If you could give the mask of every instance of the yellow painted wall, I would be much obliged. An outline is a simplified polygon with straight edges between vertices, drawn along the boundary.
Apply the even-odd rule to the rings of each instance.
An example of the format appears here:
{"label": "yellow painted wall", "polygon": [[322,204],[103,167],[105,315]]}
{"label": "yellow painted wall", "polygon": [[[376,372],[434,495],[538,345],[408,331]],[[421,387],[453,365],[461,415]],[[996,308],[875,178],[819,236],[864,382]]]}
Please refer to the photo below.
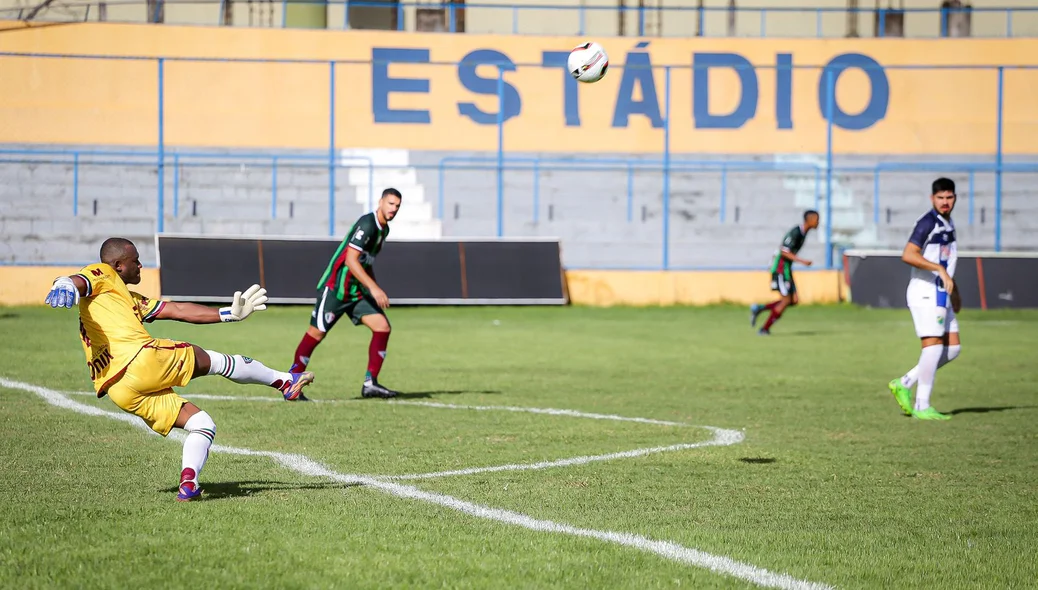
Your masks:
{"label": "yellow painted wall", "polygon": [[[767,272],[743,271],[711,272],[703,271],[565,271],[570,302],[577,305],[604,306],[626,305],[631,306],[705,305],[727,302],[746,304],[774,299],[775,295],[769,288],[770,276]],[[0,305],[41,305],[55,277],[79,272],[80,267],[28,267],[0,266]],[[846,289],[839,271],[798,272],[796,279],[801,303],[835,303],[846,299]],[[160,297],[160,270],[147,268],[142,270],[142,282],[132,290],[154,298]]]}
{"label": "yellow painted wall", "polygon": [[[864,130],[834,129],[834,149],[839,153],[991,154],[995,150],[997,78],[995,70],[893,70],[903,65],[1038,65],[1038,39],[949,41],[857,40],[664,39],[651,41],[646,49],[653,65],[680,66],[671,72],[671,147],[674,152],[821,153],[826,147],[826,127],[818,92],[823,66],[838,55],[862,54],[882,65],[889,92],[886,114]],[[141,56],[353,60],[336,66],[336,136],[341,147],[384,147],[445,150],[496,150],[497,136],[493,118],[479,125],[460,111],[467,102],[492,115],[497,109],[497,96],[474,93],[461,82],[457,62],[475,50],[495,50],[517,64],[539,64],[544,51],[568,51],[578,38],[346,32],[97,24],[85,24],[6,32],[0,36],[0,51]],[[224,146],[248,148],[327,148],[330,71],[327,65],[172,61],[165,64],[165,140],[168,146]],[[0,56],[0,142],[156,145],[158,132],[156,61],[63,59]],[[663,116],[666,107],[664,73],[657,69],[652,80],[634,81],[622,93],[623,64],[637,39],[603,39],[614,66],[601,82],[577,89],[579,124],[566,120],[563,70],[524,65],[504,76],[521,100],[521,113],[505,122],[504,147],[510,151],[660,153],[664,132],[642,113],[614,120],[621,96],[636,102],[657,93],[657,101],[648,103]],[[692,84],[693,53],[734,53],[754,64],[758,91],[753,117],[737,128],[705,129],[693,114],[694,93],[703,93],[713,114],[730,112],[744,92],[734,69],[711,70],[708,89]],[[1005,152],[1038,155],[1038,70],[1005,71]],[[394,63],[388,67],[388,78],[427,80],[428,92],[390,92],[374,82],[373,48],[428,51],[429,60],[447,65]],[[853,115],[872,101],[873,88],[863,70],[851,68],[839,78],[836,95],[839,108]],[[791,82],[791,128],[779,128],[780,91],[774,66],[780,54],[789,55],[795,67]],[[388,108],[427,111],[430,123],[377,122],[373,109],[377,96],[387,96]],[[475,75],[492,79],[496,68],[484,64]]]}
{"label": "yellow painted wall", "polygon": [[[580,305],[603,306],[623,305],[638,306],[701,305],[725,303],[750,304],[775,300],[776,294],[770,290],[770,274],[766,272],[746,271],[566,271],[566,277],[569,296],[572,303]],[[813,271],[797,273],[796,281],[801,304],[834,303],[845,300],[841,274],[837,271]]]}
{"label": "yellow painted wall", "polygon": [[[481,7],[466,9],[466,29],[468,33],[562,35],[573,35],[580,30],[579,5],[585,5],[584,31],[587,36],[597,38],[618,35],[617,0],[480,0]],[[764,16],[767,37],[815,37],[818,31],[817,13],[773,10],[784,7],[839,9],[821,15],[822,34],[826,37],[844,37],[847,30],[846,0],[738,0],[737,5],[747,7],[736,15],[735,37],[761,36],[761,13],[756,8],[773,9]],[[698,29],[698,18],[693,11],[658,11],[655,7],[694,7],[696,3],[685,0],[646,0],[645,34],[649,36],[694,36]],[[233,25],[241,27],[281,27],[283,7],[282,1],[250,2],[236,0],[233,6]],[[171,3],[165,6],[166,23],[185,25],[217,25],[220,21],[220,3]],[[95,0],[64,0],[58,8],[40,13],[46,18],[97,22],[99,15]],[[999,37],[1007,34],[1007,15],[1003,12],[974,12],[972,20],[973,37]],[[940,33],[939,17],[936,12],[908,12],[905,17],[906,37],[935,37]],[[727,0],[705,0],[705,6],[714,9],[705,12],[704,35],[715,37],[727,35]],[[145,22],[146,16],[144,0],[134,4],[109,3],[106,16],[110,22]],[[1015,36],[1038,36],[1038,13],[1020,11],[1010,15]],[[859,14],[859,34],[866,37],[873,36],[875,1],[862,0],[858,6],[866,12]],[[974,8],[1030,7],[1034,5],[1032,0],[970,0]],[[326,8],[328,29],[342,29],[346,25],[342,4],[333,4]],[[937,0],[904,0],[905,8],[935,10],[941,3]],[[636,10],[629,10],[625,18],[626,35],[637,35],[639,14]],[[0,7],[34,7],[40,0],[0,0]],[[405,29],[412,32],[415,27],[415,7],[405,6]],[[513,12],[514,4],[568,6],[567,10],[526,8]],[[638,0],[626,0],[629,7],[637,8]]]}
{"label": "yellow painted wall", "polygon": [[[66,267],[50,266],[42,267],[0,266],[0,305],[42,305],[47,294],[55,278],[77,273],[82,267]],[[153,298],[160,297],[159,269],[144,268],[141,274],[141,284],[129,287],[134,291]]]}

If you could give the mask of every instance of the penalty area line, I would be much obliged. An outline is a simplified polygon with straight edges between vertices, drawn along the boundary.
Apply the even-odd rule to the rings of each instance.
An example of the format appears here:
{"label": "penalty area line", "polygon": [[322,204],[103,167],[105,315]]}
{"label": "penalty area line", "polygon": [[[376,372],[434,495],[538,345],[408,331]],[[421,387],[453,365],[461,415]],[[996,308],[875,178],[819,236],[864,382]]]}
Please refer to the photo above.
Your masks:
{"label": "penalty area line", "polygon": [[[698,426],[685,423],[644,418],[584,412],[564,409],[506,406],[480,406],[416,401],[394,400],[385,403],[393,405],[404,405],[455,410],[516,412],[599,420],[620,421],[665,426],[706,429],[713,434],[713,438],[705,441],[644,448],[605,454],[583,456],[533,463],[477,467],[435,472],[398,475],[371,476],[384,480],[395,481],[408,481],[511,471],[524,471],[583,465],[589,463],[639,457],[653,454],[685,450],[710,446],[727,446],[737,444],[744,440],[744,435],[739,431],[708,426]],[[206,400],[254,402],[282,401],[277,398],[200,394],[193,394],[193,399]],[[78,395],[93,396],[93,392],[69,392]],[[360,401],[356,400],[329,400],[333,402]]]}
{"label": "penalty area line", "polygon": [[[472,516],[540,532],[547,532],[594,539],[651,553],[669,560],[709,570],[715,573],[741,579],[760,586],[788,590],[829,590],[831,586],[796,578],[786,574],[774,572],[721,555],[716,555],[668,541],[656,540],[634,534],[577,527],[562,523],[536,518],[516,512],[477,504],[443,494],[425,491],[415,487],[386,481],[370,476],[339,473],[303,455],[265,451],[214,444],[211,448],[212,452],[248,456],[267,457],[286,468],[305,476],[328,479],[342,483],[363,485],[397,497],[421,501],[437,505]],[[103,417],[131,424],[139,428],[148,429],[141,420],[127,413],[116,413],[78,402],[57,391],[43,387],[0,377],[0,387],[33,393],[51,405],[87,416]]]}

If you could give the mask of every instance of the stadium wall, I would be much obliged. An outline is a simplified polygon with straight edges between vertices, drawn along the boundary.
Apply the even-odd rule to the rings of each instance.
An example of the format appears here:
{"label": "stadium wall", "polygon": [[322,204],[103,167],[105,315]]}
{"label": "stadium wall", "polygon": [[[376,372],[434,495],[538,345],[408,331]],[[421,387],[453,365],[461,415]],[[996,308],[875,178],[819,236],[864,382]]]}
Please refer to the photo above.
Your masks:
{"label": "stadium wall", "polygon": [[[748,304],[772,299],[774,295],[769,289],[770,276],[767,272],[703,271],[565,271],[569,301],[576,305],[601,306],[642,306],[705,305],[721,303]],[[79,272],[80,267],[37,266],[0,266],[0,306],[40,305],[55,277]],[[801,271],[795,275],[802,304],[833,303],[845,300],[846,290],[841,272],[835,271]],[[150,297],[161,297],[159,268],[144,268],[140,285],[133,289]]]}
{"label": "stadium wall", "polygon": [[[159,83],[161,77],[164,146],[300,149],[328,149],[331,94],[335,97],[334,135],[340,147],[390,147],[417,150],[485,150],[498,146],[496,63],[505,63],[503,150],[512,152],[615,153],[659,154],[663,149],[667,83],[661,66],[670,66],[671,153],[822,153],[826,151],[825,92],[827,80],[836,81],[833,146],[840,154],[991,154],[996,151],[998,104],[997,66],[1038,65],[1038,39],[905,40],[901,39],[601,39],[616,65],[601,83],[580,87],[558,66],[578,37],[462,35],[357,31],[333,32],[87,23],[9,31],[0,37],[1,52],[166,57],[167,61],[0,56],[0,143],[41,143],[154,146],[159,138]],[[1038,69],[1005,69],[1003,154],[1038,154],[1038,101]],[[333,82],[328,63],[223,62],[224,58],[263,60],[337,60]]]}

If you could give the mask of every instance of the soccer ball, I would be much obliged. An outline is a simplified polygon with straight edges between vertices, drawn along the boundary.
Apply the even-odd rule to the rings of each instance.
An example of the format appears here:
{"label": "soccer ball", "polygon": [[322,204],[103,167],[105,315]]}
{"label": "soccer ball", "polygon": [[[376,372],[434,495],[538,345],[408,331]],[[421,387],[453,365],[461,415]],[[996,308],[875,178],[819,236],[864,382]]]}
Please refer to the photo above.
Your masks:
{"label": "soccer ball", "polygon": [[608,57],[603,47],[595,42],[587,42],[576,47],[572,50],[568,58],[568,70],[574,78],[581,82],[592,83],[599,81],[606,73],[608,65]]}

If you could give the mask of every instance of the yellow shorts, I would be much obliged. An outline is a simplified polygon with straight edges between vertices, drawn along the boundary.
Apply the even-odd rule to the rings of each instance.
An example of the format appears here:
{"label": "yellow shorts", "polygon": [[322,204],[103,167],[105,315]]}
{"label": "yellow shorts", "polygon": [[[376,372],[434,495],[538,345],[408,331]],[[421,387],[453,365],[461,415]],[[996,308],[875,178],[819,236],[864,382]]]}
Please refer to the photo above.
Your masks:
{"label": "yellow shorts", "polygon": [[185,386],[192,377],[195,367],[195,356],[191,344],[164,339],[156,339],[142,349],[115,383],[108,388],[107,394],[118,407],[141,418],[156,432],[166,437],[171,431],[182,406],[188,401],[175,393],[172,388]]}

